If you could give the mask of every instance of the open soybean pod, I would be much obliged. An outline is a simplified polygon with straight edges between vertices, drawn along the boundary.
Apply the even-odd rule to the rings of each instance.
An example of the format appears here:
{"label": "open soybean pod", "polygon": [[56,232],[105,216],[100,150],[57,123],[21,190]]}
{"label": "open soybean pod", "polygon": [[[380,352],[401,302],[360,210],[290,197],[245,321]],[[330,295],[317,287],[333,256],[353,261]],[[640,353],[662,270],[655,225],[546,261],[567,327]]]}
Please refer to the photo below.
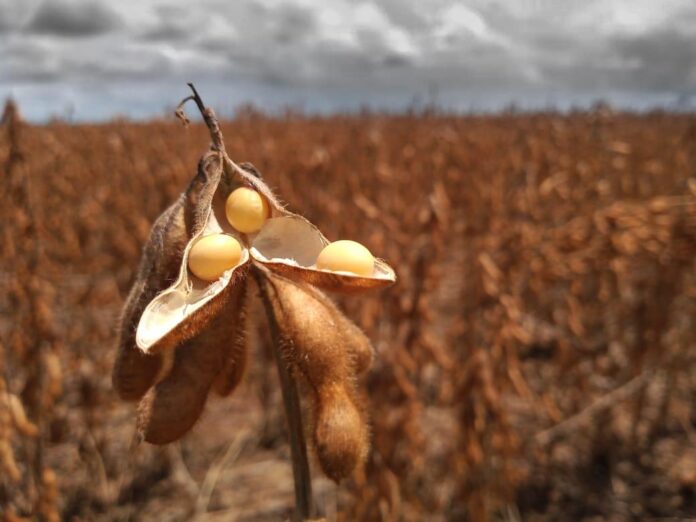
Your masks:
{"label": "open soybean pod", "polygon": [[[391,285],[396,279],[394,270],[360,245],[346,240],[327,249],[330,243],[312,223],[282,207],[252,166],[238,167],[223,152],[213,151],[201,158],[195,178],[181,197],[155,222],[132,290],[124,309],[113,381],[116,389],[123,399],[139,400],[137,427],[143,440],[162,445],[182,437],[200,417],[211,388],[223,396],[232,392],[242,378],[246,357],[245,326],[248,272],[255,269],[274,289],[271,312],[280,326],[284,359],[299,370],[309,384],[314,405],[314,443],[324,472],[336,482],[346,477],[365,456],[369,446],[367,424],[356,387],[357,376],[369,368],[373,355],[371,344],[358,327],[348,320],[318,288],[350,294]],[[342,253],[353,249],[364,256],[343,264]]]}
{"label": "open soybean pod", "polygon": [[117,358],[112,376],[114,387],[122,398],[129,400],[142,399],[138,424],[144,439],[156,443],[170,442],[182,436],[199,417],[212,384],[222,394],[229,394],[240,380],[244,365],[244,314],[249,253],[247,248],[242,250],[238,264],[223,272],[216,281],[206,281],[195,276],[188,268],[189,254],[199,238],[212,234],[223,233],[239,237],[224,218],[225,195],[241,182],[224,173],[220,153],[210,152],[201,159],[197,173],[184,194],[156,220],[144,250],[142,261],[122,317]]}
{"label": "open soybean pod", "polygon": [[251,249],[252,256],[274,272],[291,279],[307,283],[328,291],[350,294],[360,293],[366,290],[379,289],[389,286],[396,281],[395,271],[382,259],[374,259],[374,272],[370,275],[362,275],[345,271],[335,271],[317,268],[316,262],[320,254],[330,243],[317,227],[301,216],[292,214],[268,220],[256,238]]}
{"label": "open soybean pod", "polygon": [[290,212],[280,205],[270,189],[258,175],[252,165],[243,163],[240,168],[225,157],[225,170],[239,176],[245,184],[253,188],[267,199],[270,209],[270,215],[260,230],[249,238],[250,253],[253,261],[275,273],[296,281],[310,284],[327,291],[348,294],[356,294],[369,290],[386,288],[396,282],[396,273],[383,259],[375,258],[373,272],[369,275],[362,275],[345,271],[336,271],[318,268],[317,260],[322,252],[331,242],[322,234],[320,230],[303,216]]}

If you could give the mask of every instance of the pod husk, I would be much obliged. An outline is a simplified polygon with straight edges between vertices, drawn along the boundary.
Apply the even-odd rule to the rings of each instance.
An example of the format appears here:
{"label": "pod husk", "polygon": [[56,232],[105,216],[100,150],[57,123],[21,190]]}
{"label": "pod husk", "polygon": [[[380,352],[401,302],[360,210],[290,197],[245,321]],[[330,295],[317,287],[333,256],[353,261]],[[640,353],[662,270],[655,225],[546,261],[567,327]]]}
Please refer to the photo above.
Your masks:
{"label": "pod husk", "polygon": [[365,460],[369,447],[369,431],[362,409],[356,404],[355,395],[342,386],[331,386],[321,389],[314,404],[314,419],[313,442],[321,468],[328,477],[337,483],[346,478]]}
{"label": "pod husk", "polygon": [[[155,353],[177,345],[193,336],[208,325],[213,318],[220,312],[222,305],[220,294],[229,284],[236,284],[239,280],[238,271],[249,262],[249,251],[243,247],[241,261],[221,276],[219,280],[211,282],[198,279],[188,269],[188,258],[191,248],[200,237],[211,234],[224,233],[232,235],[242,242],[242,236],[229,225],[224,216],[224,200],[232,185],[226,176],[222,177],[222,164],[218,162],[207,180],[207,189],[205,197],[197,197],[189,206],[192,226],[187,226],[188,240],[182,256],[176,281],[151,300],[141,315],[136,334],[136,343],[142,351]],[[224,185],[224,190],[217,191],[220,184]]]}
{"label": "pod husk", "polygon": [[[246,276],[252,259],[280,276],[264,271],[274,289],[273,306],[282,330],[281,348],[287,361],[299,371],[309,384],[314,404],[314,443],[322,470],[336,482],[344,478],[364,459],[369,446],[369,435],[361,400],[356,389],[356,376],[368,369],[374,353],[367,337],[316,287],[348,294],[388,286],[396,280],[393,269],[377,258],[373,277],[316,269],[315,262],[320,251],[329,243],[317,228],[303,218],[286,211],[250,165],[240,168],[214,150],[200,160],[197,174],[183,195],[155,222],[122,317],[118,353],[113,375],[114,386],[121,397],[130,400],[141,399],[138,409],[137,429],[142,439],[155,444],[165,444],[181,438],[199,419],[211,388],[223,396],[232,392],[241,380],[246,364],[245,334]],[[204,282],[188,271],[188,253],[200,236],[220,232],[236,236],[242,244],[251,244],[237,266],[225,272],[217,282]],[[224,217],[225,197],[240,183],[258,190],[268,200],[272,215],[257,234],[243,235],[233,229]],[[310,285],[298,285],[292,279]]]}
{"label": "pod husk", "polygon": [[[222,160],[218,153],[210,152],[202,157],[198,165],[197,173],[183,194],[155,222],[143,251],[141,262],[122,314],[120,323],[117,354],[112,375],[112,383],[119,396],[125,400],[138,400],[158,380],[166,374],[167,368],[163,364],[170,356],[163,358],[161,353],[174,347],[192,337],[205,328],[220,310],[222,303],[217,297],[225,286],[219,284],[208,301],[193,313],[185,314],[182,320],[171,329],[142,346],[138,342],[138,334],[148,323],[147,309],[155,306],[162,295],[180,282],[182,272],[186,272],[186,253],[195,238],[205,230],[212,212],[211,205],[223,175]],[[238,282],[239,277],[232,278],[233,270],[227,278],[227,284]]]}
{"label": "pod husk", "polygon": [[247,284],[245,280],[240,286],[240,290],[234,297],[235,301],[232,305],[227,307],[225,312],[230,314],[227,318],[228,323],[236,325],[231,334],[226,340],[225,357],[222,366],[213,383],[213,390],[220,396],[227,396],[233,392],[241,381],[246,370],[247,358]]}
{"label": "pod husk", "polygon": [[[303,288],[303,291],[313,298],[321,303],[331,315],[333,322],[331,326],[336,328],[340,332],[340,336],[345,344],[345,348],[350,356],[355,374],[361,375],[368,371],[371,366],[374,359],[374,349],[371,342],[362,330],[341,311],[331,299],[318,288],[308,286]],[[274,282],[279,279],[277,276],[272,279]]]}
{"label": "pod husk", "polygon": [[301,216],[288,214],[280,217],[269,219],[253,240],[251,246],[251,254],[253,258],[274,272],[290,279],[307,283],[328,291],[350,294],[387,287],[396,281],[395,271],[384,261],[376,258],[374,274],[370,276],[363,276],[351,273],[316,269],[316,259],[323,248],[330,243],[317,228]]}
{"label": "pod husk", "polygon": [[[136,335],[136,341],[140,349],[145,352],[158,352],[177,345],[206,327],[215,316],[219,314],[223,305],[221,294],[227,286],[237,284],[244,276],[249,258],[248,250],[243,249],[240,263],[224,273],[219,280],[211,283],[199,280],[189,272],[187,265],[189,250],[203,232],[190,241],[184,254],[179,277],[176,283],[155,297],[145,309],[141,317]],[[206,231],[216,232],[206,227]]]}
{"label": "pod husk", "polygon": [[351,337],[353,331],[347,326],[351,322],[332,305],[327,307],[328,298],[322,297],[318,290],[274,275],[268,275],[272,289],[270,293],[276,318],[280,326],[283,339],[281,349],[287,363],[298,369],[309,385],[314,405],[313,428],[313,440],[319,462],[325,474],[336,482],[346,478],[365,457],[369,448],[368,431],[356,385],[357,367],[353,353],[356,340]]}
{"label": "pod husk", "polygon": [[[239,336],[241,307],[246,290],[246,280],[238,284],[229,285],[220,293],[221,312],[213,318],[208,327],[174,348],[174,359],[171,369],[167,375],[146,393],[138,406],[137,431],[142,439],[153,444],[166,444],[179,439],[189,431],[200,416],[213,383],[228,372],[230,367],[236,367],[236,358],[239,354],[231,340]],[[226,380],[226,390],[231,391],[230,382]],[[242,374],[233,371],[235,377]]]}
{"label": "pod husk", "polygon": [[121,318],[117,344],[118,348],[112,375],[112,383],[118,395],[125,400],[137,400],[152,386],[161,371],[162,359],[161,354],[147,354],[138,348],[135,341],[137,326],[144,309],[153,298],[170,284],[178,272],[187,240],[185,231],[184,216],[185,197],[183,195],[155,221],[146,244],[135,281],[126,301]]}

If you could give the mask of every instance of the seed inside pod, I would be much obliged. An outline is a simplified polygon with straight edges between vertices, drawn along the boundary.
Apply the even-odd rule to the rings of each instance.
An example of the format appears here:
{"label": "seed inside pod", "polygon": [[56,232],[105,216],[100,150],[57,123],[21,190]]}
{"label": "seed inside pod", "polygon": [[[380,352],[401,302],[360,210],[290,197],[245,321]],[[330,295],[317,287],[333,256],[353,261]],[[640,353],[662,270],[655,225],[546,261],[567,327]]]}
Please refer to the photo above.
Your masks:
{"label": "seed inside pod", "polygon": [[373,275],[374,269],[374,258],[368,249],[359,243],[349,240],[340,240],[330,244],[323,248],[318,257],[316,263],[318,269],[347,272],[351,272],[358,275],[367,276]]}
{"label": "seed inside pod", "polygon": [[268,203],[264,197],[256,191],[245,187],[241,187],[236,189],[227,197],[225,210],[227,218],[231,225],[237,230],[244,233],[253,233],[259,231],[270,214]]}
{"label": "seed inside pod", "polygon": [[197,277],[206,281],[215,281],[226,271],[236,266],[241,259],[242,255],[241,245],[234,237],[224,234],[212,234],[204,237],[198,240],[192,247],[189,253],[188,262],[189,269]]}

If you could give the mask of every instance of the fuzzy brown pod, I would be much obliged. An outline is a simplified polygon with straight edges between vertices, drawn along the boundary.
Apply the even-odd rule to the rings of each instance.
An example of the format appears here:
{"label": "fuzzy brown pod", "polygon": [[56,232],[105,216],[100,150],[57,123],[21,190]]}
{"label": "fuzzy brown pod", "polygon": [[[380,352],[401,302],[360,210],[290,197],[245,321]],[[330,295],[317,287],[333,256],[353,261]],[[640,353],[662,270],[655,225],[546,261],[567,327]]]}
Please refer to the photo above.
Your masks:
{"label": "fuzzy brown pod", "polygon": [[[155,223],[146,246],[135,283],[127,301],[122,319],[119,351],[113,376],[114,385],[122,399],[138,399],[161,375],[165,366],[162,353],[193,337],[204,328],[222,310],[221,293],[232,282],[234,272],[253,260],[285,276],[329,290],[352,293],[387,286],[395,281],[394,271],[384,261],[376,260],[374,275],[369,277],[317,269],[315,263],[320,250],[329,243],[319,230],[306,220],[283,209],[263,182],[250,170],[223,168],[224,161],[218,153],[210,152],[201,160],[197,174],[185,193]],[[224,233],[237,237],[244,246],[239,263],[214,282],[203,281],[192,275],[186,263],[192,247],[200,237],[216,233]],[[225,197],[236,187],[245,185],[254,187],[267,198],[271,211],[270,217],[258,233],[247,235],[236,232],[224,218]]]}
{"label": "fuzzy brown pod", "polygon": [[240,335],[238,331],[240,320],[244,313],[243,301],[246,289],[246,280],[237,284],[231,284],[221,294],[221,313],[214,318],[208,327],[178,346],[174,352],[171,368],[165,377],[148,391],[138,407],[137,430],[143,440],[155,444],[164,444],[178,440],[189,431],[201,415],[211,387],[215,386],[216,391],[222,395],[229,394],[240,381],[245,359],[244,347],[234,342],[230,347],[230,340]]}
{"label": "fuzzy brown pod", "polygon": [[[184,198],[184,222],[186,233],[186,244],[178,260],[178,273],[175,280],[153,298],[144,309],[138,323],[136,334],[136,344],[142,351],[155,353],[178,344],[199,332],[222,310],[222,292],[232,282],[235,271],[247,264],[249,260],[248,250],[243,248],[241,259],[237,265],[224,273],[217,281],[211,282],[198,279],[188,270],[188,259],[191,249],[198,239],[211,234],[224,233],[240,239],[240,235],[224,219],[224,198],[232,189],[234,182],[224,175],[221,158],[210,152],[202,161],[208,164],[199,172]],[[196,182],[200,177],[203,185],[199,191]]]}
{"label": "fuzzy brown pod", "polygon": [[138,408],[137,429],[142,439],[155,444],[164,444],[178,439],[190,429],[201,414],[211,387],[222,396],[231,393],[241,380],[245,365],[245,298],[249,256],[248,249],[244,249],[239,263],[214,282],[202,281],[194,276],[187,268],[187,256],[198,238],[211,233],[236,234],[221,217],[225,196],[238,185],[225,174],[219,154],[212,152],[201,159],[197,174],[185,192],[155,223],[146,246],[136,280],[124,309],[118,353],[112,376],[115,388],[121,397],[128,400],[142,399]]}
{"label": "fuzzy brown pod", "polygon": [[[247,340],[247,283],[242,283],[239,287],[233,301],[229,307],[230,315],[227,319],[228,329],[229,336],[219,338],[221,342],[228,343],[222,365],[213,383],[213,390],[220,396],[227,396],[233,392],[241,381],[246,369],[247,357],[247,350],[246,346]],[[224,332],[226,327],[224,326],[220,329]]]}
{"label": "fuzzy brown pod", "polygon": [[[374,272],[368,276],[317,269],[317,256],[329,242],[309,221],[284,209],[251,165],[238,166],[217,149],[201,158],[196,176],[182,196],[156,220],[144,250],[142,262],[123,313],[113,384],[122,399],[140,401],[136,426],[141,439],[154,444],[166,444],[184,436],[200,417],[211,389],[223,397],[231,393],[242,379],[246,361],[246,278],[254,263],[276,290],[273,303],[282,332],[283,350],[288,361],[300,370],[312,388],[315,407],[314,443],[324,472],[336,481],[346,477],[365,457],[368,447],[368,429],[354,381],[369,368],[374,354],[368,338],[316,287],[350,293],[388,286],[395,281],[395,272],[384,262],[376,259]],[[191,252],[202,238],[219,234],[234,237],[240,247],[240,256],[210,280],[188,261],[202,259]],[[229,214],[235,208],[240,186],[254,190],[262,197],[264,215],[254,214],[254,226],[243,234],[232,225],[242,226],[237,218],[248,214]]]}
{"label": "fuzzy brown pod", "polygon": [[149,302],[161,291],[165,289],[178,271],[185,243],[183,201],[181,198],[157,219],[152,228],[149,239],[145,246],[134,284],[127,298],[121,317],[118,342],[118,350],[112,373],[112,381],[114,388],[120,397],[125,400],[138,400],[153,384],[163,365],[163,358],[161,354],[148,354],[138,348],[135,341],[138,324],[143,311]]}
{"label": "fuzzy brown pod", "polygon": [[210,152],[199,161],[197,174],[184,193],[155,222],[143,251],[141,262],[132,288],[126,301],[122,315],[118,343],[118,351],[112,375],[112,382],[119,396],[125,400],[139,400],[156,381],[166,369],[165,361],[172,357],[162,353],[192,337],[206,326],[221,306],[219,299],[215,299],[221,292],[222,288],[216,288],[205,296],[207,307],[191,307],[186,314],[176,314],[178,322],[174,324],[159,320],[162,315],[157,313],[163,296],[175,294],[171,290],[181,283],[185,255],[193,240],[207,226],[210,206],[222,174],[221,161],[218,155]]}
{"label": "fuzzy brown pod", "polygon": [[222,160],[218,154],[210,152],[200,160],[197,173],[183,195],[155,221],[144,250],[140,266],[122,316],[117,356],[112,377],[114,387],[121,397],[127,400],[138,400],[157,381],[165,376],[174,357],[173,350],[205,329],[222,310],[226,303],[223,290],[233,282],[236,269],[241,267],[248,258],[248,252],[239,265],[214,284],[204,284],[193,279],[186,270],[186,256],[196,238],[208,230],[221,229],[220,223],[212,212],[213,201],[221,182],[228,184],[223,178]]}
{"label": "fuzzy brown pod", "polygon": [[337,482],[347,477],[366,456],[369,445],[369,433],[363,413],[363,407],[356,389],[356,375],[368,364],[372,351],[364,336],[328,299],[316,289],[278,276],[269,276],[274,313],[280,325],[283,338],[282,350],[286,362],[292,367],[297,368],[309,385],[314,405],[313,432],[314,444],[321,467],[326,475]]}

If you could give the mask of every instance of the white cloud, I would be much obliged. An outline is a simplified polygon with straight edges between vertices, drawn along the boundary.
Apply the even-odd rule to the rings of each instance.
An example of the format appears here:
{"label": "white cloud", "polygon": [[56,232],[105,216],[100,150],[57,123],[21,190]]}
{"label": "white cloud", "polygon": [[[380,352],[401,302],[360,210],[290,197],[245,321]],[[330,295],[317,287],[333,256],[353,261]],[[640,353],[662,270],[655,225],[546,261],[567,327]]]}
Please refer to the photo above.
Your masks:
{"label": "white cloud", "polygon": [[388,19],[383,11],[374,4],[366,2],[362,2],[355,7],[353,18],[353,26],[356,31],[368,31],[374,36],[380,37],[387,51],[400,55],[411,56],[417,55],[418,51],[409,34],[399,27],[395,25]]}
{"label": "white cloud", "polygon": [[633,36],[652,31],[671,21],[676,11],[689,7],[689,0],[661,0],[657,2],[639,2],[628,0],[614,0],[602,2],[592,2],[587,4],[586,8],[576,10],[573,24],[578,30],[587,31],[591,34],[605,36]]}
{"label": "white cloud", "polygon": [[490,27],[480,14],[465,5],[457,3],[449,6],[440,12],[436,24],[434,32],[434,36],[437,40],[444,41],[461,38],[461,37],[472,36],[481,41],[493,41],[497,39],[498,35],[493,34]]}

